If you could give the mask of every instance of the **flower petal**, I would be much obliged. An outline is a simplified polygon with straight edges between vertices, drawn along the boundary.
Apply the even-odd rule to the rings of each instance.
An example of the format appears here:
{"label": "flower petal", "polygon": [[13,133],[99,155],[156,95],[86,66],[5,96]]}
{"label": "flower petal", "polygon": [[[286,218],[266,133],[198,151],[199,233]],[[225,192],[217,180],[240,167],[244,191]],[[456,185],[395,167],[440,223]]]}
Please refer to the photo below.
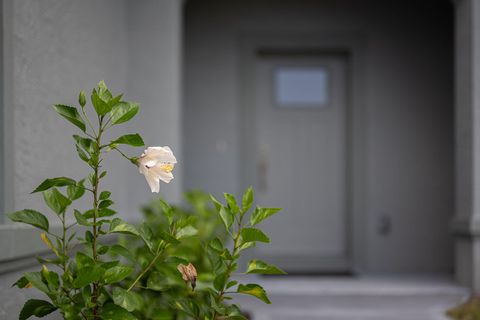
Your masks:
{"label": "flower petal", "polygon": [[159,177],[153,172],[152,171],[148,171],[146,175],[145,173],[145,177],[147,181],[152,192],[153,193],[159,193],[160,185]]}
{"label": "flower petal", "polygon": [[168,183],[174,178],[172,172],[174,165],[177,161],[171,149],[167,146],[163,147],[150,147],[146,148],[138,160],[139,172],[144,175],[152,191],[158,193],[160,188],[160,180],[166,183]]}
{"label": "flower petal", "polygon": [[149,169],[151,171],[161,180],[166,183],[168,183],[174,178],[172,173],[171,172],[167,172],[165,171],[161,168],[162,164],[157,164],[156,166]]}
{"label": "flower petal", "polygon": [[144,159],[140,158],[140,162],[143,166],[147,166],[149,168],[154,167],[159,161],[158,159],[150,158],[145,157]]}
{"label": "flower petal", "polygon": [[146,175],[148,172],[148,168],[145,167],[145,164],[144,166],[141,162],[138,167],[139,168],[139,172],[144,175]]}
{"label": "flower petal", "polygon": [[167,146],[163,147],[150,147],[145,150],[144,153],[149,160],[153,159],[157,159],[157,160],[162,162],[177,163],[177,161],[171,149]]}

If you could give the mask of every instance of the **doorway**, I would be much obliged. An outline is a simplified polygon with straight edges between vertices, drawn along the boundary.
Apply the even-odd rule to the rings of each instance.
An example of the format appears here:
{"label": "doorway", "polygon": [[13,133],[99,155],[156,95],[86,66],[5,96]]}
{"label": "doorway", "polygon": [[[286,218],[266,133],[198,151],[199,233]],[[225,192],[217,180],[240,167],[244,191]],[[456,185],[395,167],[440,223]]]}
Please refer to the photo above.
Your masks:
{"label": "doorway", "polygon": [[[306,59],[309,54],[341,54],[347,61],[347,95],[345,125],[347,160],[345,174],[346,253],[351,273],[387,273],[452,272],[452,242],[448,234],[453,207],[452,136],[452,50],[445,50],[451,38],[451,6],[439,5],[434,11],[429,3],[398,2],[393,7],[377,0],[365,1],[361,5],[350,1],[316,2],[286,0],[277,5],[261,1],[187,1],[185,8],[185,88],[183,117],[184,151],[184,189],[201,188],[221,198],[223,191],[238,195],[250,185],[256,186],[256,203],[263,206],[281,206],[277,202],[266,203],[259,189],[271,190],[273,180],[264,174],[272,170],[272,164],[256,156],[268,150],[257,142],[253,80],[259,55],[291,55]],[[287,114],[317,112],[307,106],[291,111],[289,107],[272,106],[271,110]],[[288,83],[293,73],[286,70],[281,77]],[[250,258],[262,258],[260,245]],[[282,218],[286,211],[270,219],[269,223]],[[314,72],[313,79],[322,79],[323,75]],[[276,263],[268,256],[264,256],[267,263]],[[272,239],[270,246],[275,246],[278,240]],[[293,255],[288,261],[299,260]],[[326,272],[318,270],[304,270],[310,272]],[[267,171],[260,169],[266,163]]]}
{"label": "doorway", "polygon": [[348,199],[347,187],[349,178],[347,172],[348,146],[347,142],[348,64],[348,54],[344,52],[306,51],[300,49],[287,52],[281,50],[270,49],[257,51],[252,82],[253,105],[251,117],[254,123],[255,138],[251,140],[256,164],[256,178],[257,202],[282,207],[284,211],[263,227],[273,242],[265,250],[261,247],[256,248],[256,255],[283,268],[289,272],[346,272],[350,270]]}

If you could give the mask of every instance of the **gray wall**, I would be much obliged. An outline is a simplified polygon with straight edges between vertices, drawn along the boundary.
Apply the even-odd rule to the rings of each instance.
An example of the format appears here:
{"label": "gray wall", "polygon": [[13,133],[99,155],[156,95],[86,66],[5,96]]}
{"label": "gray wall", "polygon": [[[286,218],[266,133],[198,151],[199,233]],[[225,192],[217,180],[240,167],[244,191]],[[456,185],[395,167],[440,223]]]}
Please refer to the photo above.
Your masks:
{"label": "gray wall", "polygon": [[[114,1],[89,2],[85,1],[68,2],[50,1],[15,1],[11,3],[13,15],[5,17],[11,25],[11,42],[11,46],[6,46],[6,58],[11,59],[12,69],[5,79],[11,86],[8,95],[11,101],[6,106],[9,117],[6,122],[6,129],[10,135],[5,143],[10,147],[7,169],[11,174],[7,188],[12,193],[7,209],[37,208],[42,209],[47,208],[41,202],[41,195],[30,196],[32,189],[47,177],[66,176],[77,178],[84,176],[89,171],[77,156],[70,135],[79,133],[71,125],[56,115],[51,109],[51,104],[60,103],[77,105],[77,95],[80,89],[90,90],[100,79],[105,79],[110,86],[119,90],[126,90],[127,68],[127,37],[125,20],[117,18],[126,16],[125,3],[120,1],[114,8]],[[116,187],[113,191],[124,193],[123,176],[111,174],[107,183]],[[122,162],[113,160],[112,165],[118,172],[126,167]],[[122,206],[122,198],[115,198]]]}
{"label": "gray wall", "polygon": [[[170,145],[175,152],[180,150],[180,100],[179,85],[180,73],[180,5],[175,0],[129,2],[125,1],[43,1],[22,0],[4,2],[8,10],[5,14],[6,62],[9,66],[5,78],[8,87],[6,110],[7,118],[5,122],[7,154],[7,210],[18,209],[26,207],[44,208],[39,198],[28,193],[46,177],[66,175],[76,178],[82,177],[89,170],[77,157],[71,136],[75,132],[75,128],[51,111],[51,104],[56,103],[76,104],[79,89],[90,90],[100,80],[104,79],[115,92],[125,92],[125,99],[141,102],[141,112],[131,125],[115,128],[114,135],[135,131],[143,134],[147,145]],[[118,208],[125,214],[127,208],[133,211],[152,196],[143,178],[133,166],[113,153],[105,165],[112,169],[105,181],[105,186],[111,188]],[[162,192],[171,200],[178,201],[181,183],[173,183],[167,186],[162,184]],[[140,148],[132,151],[132,155],[144,151]]]}
{"label": "gray wall", "polygon": [[[160,189],[160,195],[170,201],[177,202],[181,200],[183,160],[181,145],[182,134],[181,125],[181,90],[182,62],[181,1],[175,0],[143,0],[139,1],[127,1],[128,20],[128,60],[127,91],[131,99],[142,102],[142,108],[137,120],[130,125],[131,132],[141,132],[146,144],[150,146],[170,146],[178,159],[174,172],[174,179],[169,185],[162,183]],[[137,212],[139,203],[145,204],[152,196],[151,191],[145,192],[145,179],[135,170],[128,170],[126,177],[128,181],[128,189],[124,195],[127,202],[126,207],[129,212]]]}
{"label": "gray wall", "polygon": [[[181,24],[181,2],[174,0],[146,0],[138,1],[116,0],[65,0],[3,0],[4,81],[5,85],[3,135],[6,180],[3,185],[6,201],[3,205],[6,212],[26,208],[32,208],[48,213],[40,195],[33,196],[29,193],[46,178],[64,175],[79,179],[89,172],[87,166],[77,158],[71,136],[76,129],[52,111],[51,105],[55,103],[76,104],[78,91],[82,89],[89,90],[103,78],[115,92],[125,92],[125,98],[142,103],[140,115],[130,124],[115,129],[114,135],[136,132],[141,133],[148,145],[171,145],[180,162],[174,172],[176,180],[161,187],[161,195],[174,202],[180,200],[182,160],[180,149],[181,132],[180,128]],[[110,189],[116,208],[122,216],[131,219],[141,219],[139,208],[153,196],[144,178],[135,167],[113,153],[104,164],[109,172],[103,186]],[[5,221],[5,225],[0,225],[0,273],[31,260],[5,261],[46,249],[35,230]],[[17,319],[24,297],[32,295],[32,291],[6,289],[22,271],[0,276],[1,290],[0,319]],[[132,155],[141,153],[143,148],[131,149]]]}
{"label": "gray wall", "polygon": [[[452,272],[452,240],[449,234],[449,224],[453,211],[453,192],[452,39],[452,10],[448,1],[320,1],[247,1],[193,0],[187,3],[185,15],[185,82],[184,139],[186,164],[184,182],[186,188],[204,188],[212,192],[238,192],[240,177],[244,164],[240,163],[239,89],[238,41],[242,34],[268,33],[277,34],[325,33],[336,32],[361,35],[366,39],[365,84],[365,110],[363,114],[366,138],[365,180],[361,184],[365,198],[365,212],[364,249],[356,266],[366,272]],[[376,230],[380,215],[388,215],[393,223],[391,233],[382,237]]]}

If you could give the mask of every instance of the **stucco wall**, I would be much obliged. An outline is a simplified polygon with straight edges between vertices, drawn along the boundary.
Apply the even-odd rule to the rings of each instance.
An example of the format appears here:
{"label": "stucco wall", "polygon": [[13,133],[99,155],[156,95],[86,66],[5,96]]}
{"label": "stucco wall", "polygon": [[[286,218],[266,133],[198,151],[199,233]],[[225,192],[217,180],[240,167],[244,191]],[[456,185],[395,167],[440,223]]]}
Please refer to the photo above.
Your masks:
{"label": "stucco wall", "polygon": [[[361,193],[365,195],[365,207],[361,218],[364,223],[363,237],[365,244],[355,267],[366,272],[451,272],[453,259],[449,223],[453,214],[453,153],[452,10],[448,1],[404,1],[400,2],[370,1],[225,1],[218,0],[200,1],[193,0],[187,3],[185,33],[186,80],[185,131],[186,167],[184,180],[186,188],[202,187],[212,192],[238,192],[240,177],[247,164],[240,162],[239,83],[239,39],[242,34],[327,34],[331,33],[360,34],[365,38],[364,93],[366,109],[362,113],[365,129],[365,166],[358,168],[364,172],[365,180],[360,182]],[[377,228],[381,215],[389,216],[393,227],[388,235],[380,235]]]}
{"label": "stucco wall", "polygon": [[[179,38],[180,28],[178,13],[180,6],[176,1],[144,1],[133,3],[126,1],[40,1],[22,0],[7,2],[12,14],[5,12],[9,42],[6,47],[6,62],[12,62],[11,68],[4,79],[11,87],[7,95],[6,131],[8,136],[6,143],[9,150],[6,170],[9,177],[7,192],[12,194],[7,205],[8,210],[27,207],[44,208],[41,199],[30,195],[31,190],[47,177],[66,175],[80,179],[89,169],[77,158],[71,136],[76,132],[75,128],[58,116],[50,109],[53,103],[77,104],[77,94],[80,89],[90,90],[100,80],[104,79],[114,92],[125,92],[125,99],[141,102],[141,112],[132,124],[116,127],[112,136],[136,131],[143,134],[148,145],[171,145],[174,151],[179,150],[179,88],[180,66],[178,62],[180,54]],[[151,196],[142,178],[128,162],[112,154],[104,165],[112,169],[105,181],[105,186],[111,188],[118,209],[133,209],[132,204],[138,204]],[[162,187],[169,199],[177,200],[180,188],[180,183]],[[155,15],[155,19],[145,19],[146,12]],[[133,154],[143,152],[140,147]],[[136,173],[130,180],[130,172]],[[139,189],[138,194],[130,192]]]}
{"label": "stucco wall", "polygon": [[[9,205],[12,209],[33,208],[46,209],[41,200],[41,195],[31,196],[30,191],[47,177],[64,176],[79,178],[88,173],[88,168],[78,159],[72,141],[72,134],[78,134],[78,130],[56,115],[50,107],[55,103],[77,105],[77,95],[80,89],[90,90],[99,80],[104,79],[113,89],[126,90],[127,68],[127,38],[125,16],[125,2],[107,1],[13,1],[12,6],[12,39],[11,48],[7,47],[7,56],[11,55],[13,64],[11,78],[4,79],[12,83],[9,110],[12,122],[7,123],[7,129],[11,133],[13,139],[6,142],[10,145],[12,158],[7,168],[12,170],[11,183],[6,187],[13,188],[13,196]],[[122,175],[110,174],[106,183],[114,187],[115,194],[124,193],[125,186]],[[119,171],[124,169],[125,165],[118,161],[112,161],[112,166]],[[117,204],[122,205],[122,198],[116,197]]]}
{"label": "stucco wall", "polygon": [[[176,180],[161,187],[161,194],[171,201],[179,201],[181,188],[180,123],[180,40],[181,33],[180,14],[181,2],[175,0],[145,1],[107,0],[103,1],[89,0],[44,0],[3,0],[4,28],[3,32],[5,76],[4,147],[6,180],[4,186],[6,212],[26,208],[34,208],[47,213],[41,195],[33,196],[29,193],[46,178],[64,175],[78,179],[89,173],[86,165],[77,157],[71,135],[79,132],[50,108],[53,103],[77,104],[77,95],[80,89],[89,90],[103,78],[114,92],[125,92],[124,98],[141,102],[141,112],[131,124],[116,127],[112,136],[136,132],[141,133],[148,145],[170,145],[179,159],[180,164],[175,170]],[[139,208],[153,196],[146,182],[137,169],[122,158],[112,153],[104,163],[109,172],[103,186],[111,190],[115,208],[121,215],[130,219],[140,219]],[[0,273],[2,269],[2,260],[34,252],[44,247],[38,239],[38,232],[4,221],[8,225],[0,226]],[[5,289],[1,296],[0,319],[18,319],[17,312],[23,303],[23,298],[14,301],[16,292]],[[0,284],[20,276],[20,271],[16,274],[0,275]],[[131,152],[140,154],[144,149],[139,148]]]}
{"label": "stucco wall", "polygon": [[[140,1],[128,1],[128,47],[129,53],[128,60],[127,91],[132,99],[143,103],[142,111],[135,123],[132,122],[130,131],[137,130],[141,132],[147,145],[163,146],[167,145],[171,147],[179,161],[174,172],[174,179],[169,185],[161,184],[160,194],[168,200],[176,202],[181,200],[182,180],[182,173],[184,165],[181,144],[182,135],[181,124],[181,70],[182,48],[181,17],[182,2],[177,0],[144,0]],[[145,181],[136,170],[129,170],[126,175],[128,182],[128,191],[125,195],[127,208],[131,213],[138,209],[138,203],[145,203],[152,197],[151,193],[145,191]]]}

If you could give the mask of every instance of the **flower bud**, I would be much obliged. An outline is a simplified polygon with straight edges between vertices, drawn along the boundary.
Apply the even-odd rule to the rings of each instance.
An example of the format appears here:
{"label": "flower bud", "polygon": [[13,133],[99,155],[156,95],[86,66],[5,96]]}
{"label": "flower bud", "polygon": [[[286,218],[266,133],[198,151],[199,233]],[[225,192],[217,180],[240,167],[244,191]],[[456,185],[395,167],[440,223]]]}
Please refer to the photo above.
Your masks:
{"label": "flower bud", "polygon": [[82,90],[79,95],[78,101],[79,99],[79,103],[83,109],[84,105],[85,107],[86,101],[85,92]]}

